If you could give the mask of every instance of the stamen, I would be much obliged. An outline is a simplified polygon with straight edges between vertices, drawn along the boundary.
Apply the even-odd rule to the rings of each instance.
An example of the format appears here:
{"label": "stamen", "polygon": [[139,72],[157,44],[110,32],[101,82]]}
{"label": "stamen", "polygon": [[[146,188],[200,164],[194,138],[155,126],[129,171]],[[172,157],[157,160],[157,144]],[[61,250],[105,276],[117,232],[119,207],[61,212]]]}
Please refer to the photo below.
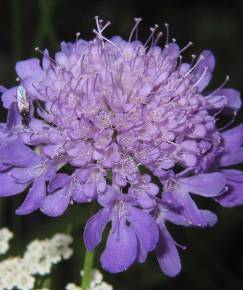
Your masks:
{"label": "stamen", "polygon": [[237,111],[234,111],[233,114],[233,116],[231,120],[223,127],[218,130],[221,131],[222,131],[226,129],[232,124],[233,124],[235,120],[237,115]]}
{"label": "stamen", "polygon": [[86,84],[86,99],[89,100],[89,79],[87,79]]}
{"label": "stamen", "polygon": [[191,56],[192,59],[190,64],[192,67],[196,58],[196,56],[197,55],[193,54]]}
{"label": "stamen", "polygon": [[50,61],[56,65],[58,65],[56,61],[48,55],[41,50],[40,49],[39,47],[35,47],[35,51],[41,53],[43,56],[44,57],[48,58]]}
{"label": "stamen", "polygon": [[[220,108],[213,116],[214,117],[218,116],[224,109],[225,107],[224,106]],[[209,108],[210,110],[210,107]]]}
{"label": "stamen", "polygon": [[80,36],[80,32],[77,32],[76,35],[75,49],[75,54],[78,59],[77,48],[77,44]]}
{"label": "stamen", "polygon": [[[155,33],[159,26],[156,24],[155,26],[150,28],[151,33],[150,34],[147,40],[144,45],[145,49],[146,47],[149,43],[151,39],[153,39]],[[153,44],[153,41],[152,42]]]}
{"label": "stamen", "polygon": [[76,43],[78,41],[81,33],[79,32],[77,32],[76,35]]}
{"label": "stamen", "polygon": [[164,25],[166,29],[166,45],[170,44],[169,43],[169,24],[168,23],[164,23]]}
{"label": "stamen", "polygon": [[136,39],[137,41],[137,37],[138,31],[137,33],[138,27],[139,25],[142,20],[142,18],[134,18],[135,23],[134,27],[133,27],[129,37],[129,40],[127,41],[131,42],[134,32],[136,32]]}
{"label": "stamen", "polygon": [[82,62],[81,63],[81,67],[80,68],[82,73],[83,69],[83,67],[85,56],[85,54],[83,54],[82,57],[79,58],[78,63]]}
{"label": "stamen", "polygon": [[96,91],[96,87],[99,75],[99,74],[97,71],[93,85],[93,90]]}
{"label": "stamen", "polygon": [[98,39],[100,39],[102,41],[104,40],[117,49],[121,55],[121,51],[119,47],[111,41],[101,34],[101,32],[96,31],[98,30],[93,29],[93,32],[97,35]]}
{"label": "stamen", "polygon": [[187,247],[180,244],[175,241],[175,245],[183,250],[186,250],[187,248]]}
{"label": "stamen", "polygon": [[183,52],[188,48],[193,45],[193,42],[189,41],[187,45],[183,48],[181,49],[179,53],[181,54]]}
{"label": "stamen", "polygon": [[100,25],[102,22],[103,21],[99,20],[99,16],[95,16],[94,18],[95,18],[97,28],[100,34]]}
{"label": "stamen", "polygon": [[152,46],[152,47],[156,46],[156,45],[162,36],[163,36],[163,32],[159,32],[157,35],[157,36]]}
{"label": "stamen", "polygon": [[104,25],[100,31],[102,33],[107,27],[111,25],[111,22],[109,21],[107,21],[105,25]]}
{"label": "stamen", "polygon": [[135,66],[136,60],[138,56],[139,52],[141,48],[141,46],[138,47],[135,57],[134,56],[134,60],[132,66],[131,71],[133,71]]}
{"label": "stamen", "polygon": [[192,86],[192,88],[197,86],[201,81],[204,77],[208,69],[208,67],[204,67],[204,70],[201,76],[196,82],[196,84],[195,82]]}
{"label": "stamen", "polygon": [[182,63],[182,60],[183,56],[181,55],[179,55],[179,65],[178,63],[179,67]]}
{"label": "stamen", "polygon": [[186,78],[198,65],[201,61],[205,59],[203,55],[200,55],[198,60],[194,66],[185,74],[183,78]]}
{"label": "stamen", "polygon": [[223,83],[209,95],[211,95],[211,97],[215,97],[212,95],[215,95],[216,91],[217,92],[224,87],[229,80],[230,79],[229,75],[227,75]]}

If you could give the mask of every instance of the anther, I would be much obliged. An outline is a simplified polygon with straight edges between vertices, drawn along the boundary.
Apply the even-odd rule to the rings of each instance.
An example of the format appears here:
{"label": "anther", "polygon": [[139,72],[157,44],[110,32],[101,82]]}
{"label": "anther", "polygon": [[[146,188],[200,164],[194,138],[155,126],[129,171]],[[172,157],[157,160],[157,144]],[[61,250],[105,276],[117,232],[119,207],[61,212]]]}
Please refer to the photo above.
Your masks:
{"label": "anther", "polygon": [[107,27],[111,25],[111,22],[109,21],[107,21],[105,25],[104,25],[100,31],[101,32],[103,32]]}
{"label": "anther", "polygon": [[42,57],[45,57],[55,64],[56,66],[57,64],[57,62],[47,54],[40,49],[39,47],[35,47],[35,51],[40,53],[44,56]]}
{"label": "anther", "polygon": [[204,77],[208,69],[208,67],[204,67],[204,70],[200,78],[194,83],[192,87],[196,87],[202,80]]}
{"label": "anther", "polygon": [[196,56],[197,55],[193,54],[191,56],[192,59],[190,65],[192,66],[196,58]]}
{"label": "anther", "polygon": [[161,37],[163,36],[163,32],[159,32],[157,35],[157,36],[152,46],[154,47],[158,42]]}
{"label": "anther", "polygon": [[225,78],[225,79],[221,85],[210,94],[210,96],[211,94],[213,98],[213,94],[214,96],[216,92],[217,92],[224,87],[229,80],[230,78],[228,74]]}
{"label": "anther", "polygon": [[129,40],[127,41],[131,42],[134,32],[136,32],[136,40],[137,38],[138,30],[137,32],[138,28],[138,27],[140,23],[142,20],[142,18],[134,18],[135,23],[134,27],[133,27],[129,37]]}
{"label": "anther", "polygon": [[169,41],[169,24],[168,23],[164,23],[164,25],[166,29],[166,45],[168,45]]}
{"label": "anther", "polygon": [[188,43],[185,47],[181,49],[179,53],[181,54],[183,52],[188,48],[193,45],[193,42],[189,41],[191,42],[188,42]]}
{"label": "anther", "polygon": [[153,43],[153,40],[155,33],[159,26],[156,24],[155,26],[150,28],[151,33],[144,45],[145,48],[149,43],[151,39],[152,39],[151,47]]}
{"label": "anther", "polygon": [[205,59],[206,58],[202,55],[200,55],[197,62],[195,64],[184,76],[185,79],[198,65],[201,61]]}
{"label": "anther", "polygon": [[179,65],[181,65],[183,56],[181,55],[179,55]]}
{"label": "anther", "polygon": [[105,41],[117,49],[120,53],[121,55],[121,51],[119,47],[111,41],[102,35],[102,31],[98,31],[94,29],[93,30],[93,31],[101,41],[105,40]]}
{"label": "anther", "polygon": [[233,124],[235,120],[237,115],[237,111],[234,111],[233,114],[233,116],[231,120],[223,127],[218,130],[221,131],[222,131],[226,129],[232,124]]}

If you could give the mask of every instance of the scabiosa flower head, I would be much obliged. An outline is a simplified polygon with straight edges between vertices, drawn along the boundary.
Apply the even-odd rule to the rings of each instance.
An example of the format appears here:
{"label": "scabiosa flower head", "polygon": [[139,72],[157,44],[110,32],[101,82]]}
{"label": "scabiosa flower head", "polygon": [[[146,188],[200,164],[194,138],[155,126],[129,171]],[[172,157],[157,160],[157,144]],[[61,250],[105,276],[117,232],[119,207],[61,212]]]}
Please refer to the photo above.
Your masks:
{"label": "scabiosa flower head", "polygon": [[[109,223],[111,227],[105,250],[101,257],[102,267],[111,272],[121,272],[135,262],[145,262],[148,252],[155,250],[161,269],[169,276],[177,275],[181,268],[177,245],[166,228],[167,222],[185,226],[205,227],[214,225],[218,218],[211,212],[197,207],[191,195],[198,195],[213,199],[224,206],[235,206],[243,203],[243,196],[240,188],[243,181],[242,172],[226,168],[243,161],[243,125],[226,131],[217,127],[217,119],[222,115],[228,115],[233,121],[241,105],[240,92],[225,87],[226,82],[211,93],[204,91],[211,79],[215,63],[214,55],[207,49],[190,62],[184,62],[181,55],[192,43],[180,49],[175,40],[169,41],[168,24],[165,46],[157,45],[162,35],[155,26],[145,44],[133,39],[141,19],[137,19],[128,41],[116,36],[109,39],[104,36],[104,31],[110,23],[104,23],[96,17],[95,38],[90,41],[79,39],[79,33],[74,43],[61,42],[61,50],[51,59],[47,50],[43,51],[42,61],[36,58],[21,61],[16,64],[16,71],[20,82],[16,87],[2,90],[2,102],[8,113],[7,122],[0,125],[0,160],[1,196],[11,196],[29,190],[23,203],[15,212],[20,215],[27,214],[39,209],[45,214],[55,217],[62,215],[70,204],[97,201],[102,208],[87,222],[84,235],[85,245],[92,251],[101,241],[103,231]],[[64,171],[68,164],[70,175]]]}

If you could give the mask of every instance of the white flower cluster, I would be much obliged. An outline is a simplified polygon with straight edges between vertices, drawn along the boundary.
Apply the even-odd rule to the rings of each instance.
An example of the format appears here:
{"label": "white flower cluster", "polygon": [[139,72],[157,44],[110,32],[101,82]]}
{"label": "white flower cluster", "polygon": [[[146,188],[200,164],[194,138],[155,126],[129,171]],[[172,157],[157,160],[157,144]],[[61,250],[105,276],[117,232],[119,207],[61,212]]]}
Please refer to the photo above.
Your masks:
{"label": "white flower cluster", "polygon": [[69,247],[73,240],[72,237],[64,234],[56,234],[52,239],[38,240],[33,241],[27,246],[27,250],[24,255],[23,258],[24,261],[29,268],[29,272],[34,275],[36,274],[43,275],[50,273],[52,265],[57,263],[61,261],[62,259],[66,260],[66,259],[70,258],[74,251]]}
{"label": "white flower cluster", "polygon": [[6,290],[18,288],[18,289],[25,290],[33,289],[35,281],[35,278],[31,276],[26,265],[20,257],[14,257],[5,260],[0,263],[0,289],[3,290],[7,289]]}
{"label": "white flower cluster", "polygon": [[0,255],[2,255],[6,253],[8,251],[9,247],[9,243],[10,239],[14,238],[13,237],[13,233],[10,230],[6,228],[2,228],[1,230],[0,228]]}
{"label": "white flower cluster", "polygon": [[[105,282],[103,282],[103,276],[98,270],[94,269],[92,272],[91,276],[91,280],[89,290],[113,290],[113,287],[107,283]],[[72,283],[71,283],[66,286],[66,290],[82,290],[82,288]],[[83,275],[82,271],[81,274],[82,275]]]}
{"label": "white flower cluster", "polygon": [[15,257],[9,258],[0,262],[0,290],[10,290],[16,288],[23,290],[29,290],[34,289],[35,279],[34,275],[44,275],[50,273],[52,265],[57,263],[64,259],[68,259],[73,254],[73,250],[69,247],[73,240],[71,236],[64,234],[57,234],[51,239],[39,240],[35,240],[30,243],[27,247],[27,249],[22,258],[20,257]]}

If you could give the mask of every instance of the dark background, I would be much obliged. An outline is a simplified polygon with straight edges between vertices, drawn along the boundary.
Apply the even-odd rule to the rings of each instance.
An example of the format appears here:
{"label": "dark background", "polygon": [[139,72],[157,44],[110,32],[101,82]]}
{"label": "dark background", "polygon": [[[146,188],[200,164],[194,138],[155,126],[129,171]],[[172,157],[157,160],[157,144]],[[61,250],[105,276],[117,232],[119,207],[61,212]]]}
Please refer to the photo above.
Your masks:
{"label": "dark background", "polygon": [[[80,31],[82,38],[93,38],[94,15],[112,21],[112,26],[106,32],[108,36],[115,34],[128,38],[133,24],[133,18],[137,16],[144,18],[139,33],[142,40],[146,39],[148,35],[148,28],[156,23],[160,24],[162,30],[164,21],[170,23],[170,36],[176,38],[182,48],[189,41],[193,41],[194,45],[184,55],[189,58],[192,53],[198,54],[203,49],[211,49],[216,56],[217,64],[212,83],[208,89],[219,86],[224,80],[226,75],[230,74],[230,82],[226,85],[243,91],[243,1],[177,1],[173,0],[149,1],[91,1],[11,0],[0,0],[0,84],[7,86],[15,85],[15,77],[14,65],[17,60],[36,56],[34,49],[37,45],[41,48],[48,47],[53,54],[58,48],[58,44],[61,40],[74,41],[76,32]],[[152,253],[145,264],[131,266],[129,270],[122,274],[112,275],[105,273],[105,279],[113,285],[115,290],[180,290],[243,290],[243,208],[225,209],[211,202],[199,199],[200,206],[211,209],[218,214],[219,222],[214,228],[203,230],[169,227],[178,242],[188,247],[186,251],[180,250],[183,268],[181,274],[175,278],[168,278],[161,272]],[[53,271],[52,289],[62,290],[67,282],[80,282],[79,272],[83,261],[84,249],[82,238],[82,232],[85,221],[89,216],[89,208],[85,206],[75,206],[62,217],[57,219],[48,218],[39,213],[23,217],[15,216],[14,212],[24,197],[22,193],[21,196],[0,200],[0,225],[10,227],[15,233],[15,238],[13,242],[12,255],[20,254],[31,239],[49,237],[58,231],[67,232],[68,224],[72,223],[72,232],[75,239],[75,253],[72,259],[57,266]],[[236,120],[235,124],[240,123],[243,119],[241,111]],[[6,112],[0,110],[0,121],[4,120]],[[95,266],[100,267],[97,257]],[[97,252],[103,248],[102,244]]]}

